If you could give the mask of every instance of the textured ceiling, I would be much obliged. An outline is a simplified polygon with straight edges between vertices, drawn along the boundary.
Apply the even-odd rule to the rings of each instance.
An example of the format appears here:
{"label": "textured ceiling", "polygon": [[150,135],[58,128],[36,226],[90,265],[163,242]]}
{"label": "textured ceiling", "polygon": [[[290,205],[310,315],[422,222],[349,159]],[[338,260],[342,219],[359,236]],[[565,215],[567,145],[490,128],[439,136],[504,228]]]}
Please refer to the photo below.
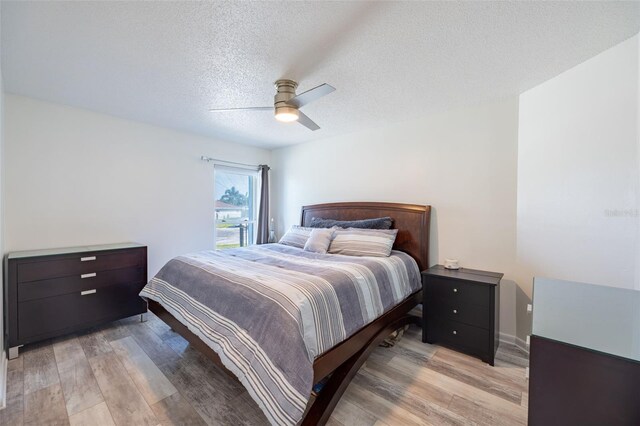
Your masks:
{"label": "textured ceiling", "polygon": [[[254,3],[166,2],[2,2],[2,68],[5,91],[158,125],[270,148],[336,135],[521,92],[636,34],[640,28],[640,2],[576,2],[540,3],[447,2],[401,3],[326,2]],[[313,133],[300,125],[278,123],[270,112],[209,113],[210,108],[273,105],[273,82],[281,77],[299,80],[299,92],[325,82],[337,87],[337,91],[302,109],[323,128]]]}

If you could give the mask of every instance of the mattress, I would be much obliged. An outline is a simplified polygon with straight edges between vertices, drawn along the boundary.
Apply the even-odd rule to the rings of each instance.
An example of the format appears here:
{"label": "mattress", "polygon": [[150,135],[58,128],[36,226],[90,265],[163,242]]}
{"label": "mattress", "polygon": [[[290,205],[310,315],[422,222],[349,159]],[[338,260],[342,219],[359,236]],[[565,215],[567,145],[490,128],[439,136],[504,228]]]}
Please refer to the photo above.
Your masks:
{"label": "mattress", "polygon": [[390,257],[360,257],[313,253],[275,243],[220,251],[205,251],[176,257],[167,263],[139,294],[144,297],[155,300],[217,353],[225,366],[237,376],[272,424],[285,425],[297,424],[303,416],[313,385],[313,363],[315,358],[346,339],[421,288],[420,274],[416,262],[407,254],[395,250]]}

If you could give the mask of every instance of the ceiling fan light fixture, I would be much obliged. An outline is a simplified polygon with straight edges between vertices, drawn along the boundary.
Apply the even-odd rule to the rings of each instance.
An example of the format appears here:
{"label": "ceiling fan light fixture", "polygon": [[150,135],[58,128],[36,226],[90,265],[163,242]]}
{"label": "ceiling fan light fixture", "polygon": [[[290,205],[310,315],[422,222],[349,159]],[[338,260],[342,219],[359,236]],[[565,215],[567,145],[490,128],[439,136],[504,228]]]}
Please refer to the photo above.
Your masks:
{"label": "ceiling fan light fixture", "polygon": [[293,122],[299,120],[299,113],[296,108],[288,107],[280,107],[276,108],[275,117],[278,121],[285,122]]}
{"label": "ceiling fan light fixture", "polygon": [[274,97],[274,108],[262,106],[258,107],[212,109],[209,111],[218,112],[250,110],[261,110],[259,111],[273,110],[276,120],[287,123],[293,122],[297,122],[312,131],[320,130],[320,126],[298,109],[336,90],[330,85],[325,83],[304,92],[298,95],[295,92],[298,85],[295,81],[287,79],[280,79],[275,82],[276,93]]}

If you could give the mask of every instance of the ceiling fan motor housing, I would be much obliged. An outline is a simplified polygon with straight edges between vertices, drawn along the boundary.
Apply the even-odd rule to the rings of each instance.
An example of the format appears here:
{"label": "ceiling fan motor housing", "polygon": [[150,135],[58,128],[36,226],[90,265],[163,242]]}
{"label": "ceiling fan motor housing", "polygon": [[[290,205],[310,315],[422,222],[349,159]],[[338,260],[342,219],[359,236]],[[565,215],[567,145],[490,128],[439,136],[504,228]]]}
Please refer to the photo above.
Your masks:
{"label": "ceiling fan motor housing", "polygon": [[275,115],[282,114],[292,114],[298,117],[298,108],[286,103],[296,95],[295,91],[298,85],[295,81],[286,79],[276,80],[274,84],[277,92],[274,98]]}

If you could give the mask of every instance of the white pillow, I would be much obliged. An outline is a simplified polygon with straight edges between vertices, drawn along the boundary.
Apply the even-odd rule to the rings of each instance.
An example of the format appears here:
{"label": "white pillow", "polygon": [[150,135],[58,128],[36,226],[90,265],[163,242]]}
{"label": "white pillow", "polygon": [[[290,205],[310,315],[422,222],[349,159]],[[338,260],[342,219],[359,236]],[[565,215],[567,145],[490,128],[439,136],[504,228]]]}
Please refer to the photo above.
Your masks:
{"label": "white pillow", "polygon": [[390,254],[397,235],[398,229],[386,230],[349,228],[344,230],[340,229],[335,230],[334,237],[329,248],[328,252],[332,254],[338,254],[356,256],[365,256],[388,257]]}
{"label": "white pillow", "polygon": [[333,229],[320,228],[316,228],[311,231],[310,236],[306,242],[304,246],[304,250],[317,253],[326,254],[331,242],[334,231]]}
{"label": "white pillow", "polygon": [[294,224],[280,240],[279,243],[285,245],[291,246],[303,249],[311,233],[312,228],[308,228],[295,225]]}

